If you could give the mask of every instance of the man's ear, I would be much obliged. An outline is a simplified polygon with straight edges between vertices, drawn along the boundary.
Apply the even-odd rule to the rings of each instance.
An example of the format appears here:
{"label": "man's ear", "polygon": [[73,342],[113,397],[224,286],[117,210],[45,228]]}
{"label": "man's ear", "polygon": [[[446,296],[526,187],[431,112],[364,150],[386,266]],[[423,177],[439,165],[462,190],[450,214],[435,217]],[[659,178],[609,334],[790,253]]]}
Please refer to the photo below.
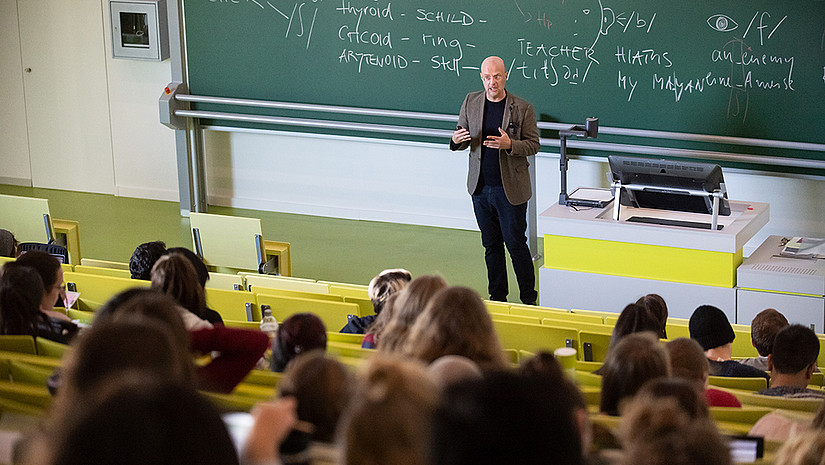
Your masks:
{"label": "man's ear", "polygon": [[772,354],[769,354],[768,357],[768,371],[771,372],[773,371],[773,358]]}
{"label": "man's ear", "polygon": [[813,361],[807,368],[806,372],[806,376],[809,380],[812,376],[812,372],[813,373],[816,367],[816,361]]}

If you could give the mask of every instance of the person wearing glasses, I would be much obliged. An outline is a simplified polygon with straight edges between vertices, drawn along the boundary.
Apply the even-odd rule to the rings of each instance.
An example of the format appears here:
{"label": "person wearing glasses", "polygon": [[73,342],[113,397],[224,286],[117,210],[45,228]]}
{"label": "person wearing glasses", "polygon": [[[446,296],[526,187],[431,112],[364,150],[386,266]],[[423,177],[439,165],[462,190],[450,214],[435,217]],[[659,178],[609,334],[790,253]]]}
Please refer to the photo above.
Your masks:
{"label": "person wearing glasses", "polygon": [[461,107],[457,127],[451,138],[450,149],[454,151],[470,149],[467,188],[470,193],[485,252],[490,300],[507,301],[508,283],[506,267],[505,244],[509,252],[519,287],[521,302],[533,305],[537,304],[537,292],[535,288],[535,273],[526,235],[527,225],[527,202],[533,196],[527,157],[537,153],[540,147],[539,136],[533,105],[505,90],[508,75],[502,58],[491,56],[482,61],[480,74],[484,90],[468,93]]}

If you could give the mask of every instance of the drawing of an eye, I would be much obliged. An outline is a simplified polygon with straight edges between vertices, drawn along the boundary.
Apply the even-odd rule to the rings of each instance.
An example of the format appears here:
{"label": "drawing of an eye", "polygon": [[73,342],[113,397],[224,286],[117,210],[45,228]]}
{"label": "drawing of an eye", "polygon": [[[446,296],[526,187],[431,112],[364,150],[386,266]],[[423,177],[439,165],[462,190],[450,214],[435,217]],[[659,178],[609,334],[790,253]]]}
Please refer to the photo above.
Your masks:
{"label": "drawing of an eye", "polygon": [[710,27],[715,30],[721,32],[727,32],[735,30],[739,26],[733,19],[726,15],[722,14],[717,14],[708,18],[707,22]]}

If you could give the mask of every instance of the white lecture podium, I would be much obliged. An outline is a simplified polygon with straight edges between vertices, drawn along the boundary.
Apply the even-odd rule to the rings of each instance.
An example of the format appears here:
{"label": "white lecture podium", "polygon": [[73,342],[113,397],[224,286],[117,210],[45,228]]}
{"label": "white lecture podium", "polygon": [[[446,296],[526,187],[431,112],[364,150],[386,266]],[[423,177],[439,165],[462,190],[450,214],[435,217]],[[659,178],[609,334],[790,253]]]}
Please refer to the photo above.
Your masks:
{"label": "white lecture podium", "polygon": [[576,208],[555,204],[540,214],[537,221],[538,234],[544,238],[544,266],[539,269],[539,298],[541,306],[619,312],[628,304],[649,293],[659,294],[666,300],[670,317],[689,318],[698,305],[709,304],[722,309],[732,323],[737,322],[737,269],[743,261],[743,246],[769,221],[769,204],[763,203],[736,201],[730,200],[731,215],[718,217],[723,229],[716,231],[686,227],[627,222],[630,216],[638,216],[711,223],[711,215],[639,208],[622,206],[619,221],[613,220],[613,202],[602,208]]}

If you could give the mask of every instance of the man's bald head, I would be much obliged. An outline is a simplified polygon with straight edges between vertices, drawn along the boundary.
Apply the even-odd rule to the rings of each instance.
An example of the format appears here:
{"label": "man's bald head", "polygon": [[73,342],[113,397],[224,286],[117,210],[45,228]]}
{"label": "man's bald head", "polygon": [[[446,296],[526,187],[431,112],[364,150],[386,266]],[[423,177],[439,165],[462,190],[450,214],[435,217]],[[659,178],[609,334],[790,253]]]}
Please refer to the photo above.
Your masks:
{"label": "man's bald head", "polygon": [[508,75],[506,71],[505,65],[503,60],[496,56],[490,56],[482,62],[480,75],[486,92],[487,99],[494,102],[500,101],[506,97],[505,85]]}

